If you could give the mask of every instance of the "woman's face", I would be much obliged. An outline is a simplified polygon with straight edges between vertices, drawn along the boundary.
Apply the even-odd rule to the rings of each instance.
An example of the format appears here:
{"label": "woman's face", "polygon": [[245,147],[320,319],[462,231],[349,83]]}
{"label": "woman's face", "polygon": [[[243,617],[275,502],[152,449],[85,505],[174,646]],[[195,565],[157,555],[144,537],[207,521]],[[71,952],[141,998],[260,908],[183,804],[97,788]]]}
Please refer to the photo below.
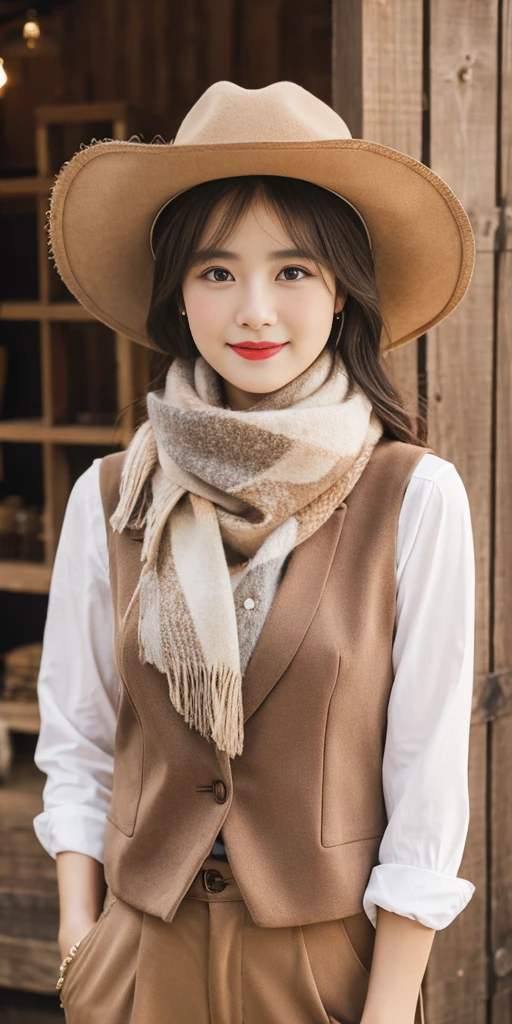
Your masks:
{"label": "woman's face", "polygon": [[[246,409],[262,396],[276,390],[295,378],[313,362],[324,347],[331,330],[334,313],[342,310],[344,299],[336,296],[334,274],[324,267],[321,273],[315,263],[298,252],[276,217],[259,200],[249,208],[231,235],[215,250],[208,249],[208,239],[212,237],[222,215],[222,208],[217,211],[201,240],[196,260],[187,273],[182,288],[185,307],[191,334],[200,353],[224,380],[227,403],[234,409]],[[248,358],[249,347],[235,347],[246,342],[263,343],[274,346],[260,351],[264,358]]]}

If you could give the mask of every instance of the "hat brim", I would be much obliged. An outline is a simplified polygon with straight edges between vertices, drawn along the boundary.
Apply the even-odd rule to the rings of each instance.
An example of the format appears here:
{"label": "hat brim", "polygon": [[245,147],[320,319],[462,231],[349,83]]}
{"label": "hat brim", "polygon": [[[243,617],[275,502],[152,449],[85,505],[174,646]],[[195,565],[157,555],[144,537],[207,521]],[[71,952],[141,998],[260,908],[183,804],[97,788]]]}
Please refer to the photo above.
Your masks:
{"label": "hat brim", "polygon": [[395,349],[425,332],[447,317],[461,301],[470,283],[475,259],[475,241],[467,213],[449,186],[426,165],[399,151],[360,138],[309,142],[189,145],[157,144],[108,140],[87,145],[62,167],[52,187],[48,220],[50,256],[69,291],[97,319],[136,342],[153,347],[144,330],[151,297],[154,263],[150,247],[150,230],[156,214],[170,197],[202,182],[223,177],[257,174],[287,176],[312,182],[345,196],[362,214],[371,235],[376,281],[388,334],[383,331],[382,350]]}

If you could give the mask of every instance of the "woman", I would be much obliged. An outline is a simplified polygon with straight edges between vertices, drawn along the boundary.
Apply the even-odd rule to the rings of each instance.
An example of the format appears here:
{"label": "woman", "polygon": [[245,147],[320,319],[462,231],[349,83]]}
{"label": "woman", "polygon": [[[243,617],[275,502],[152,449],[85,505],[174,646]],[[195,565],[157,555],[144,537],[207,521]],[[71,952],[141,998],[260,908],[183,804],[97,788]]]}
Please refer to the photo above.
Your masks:
{"label": "woman", "polygon": [[76,483],[68,503],[52,579],[39,685],[42,724],[35,761],[48,777],[35,832],[57,864],[61,910],[59,941],[64,959],[57,985],[70,1024],[161,1022],[235,1024],[418,1023],[424,1018],[420,987],[435,931],[448,925],[472,898],[473,883],[457,877],[468,827],[467,763],[473,665],[474,561],[467,495],[457,470],[418,438],[383,368],[382,353],[417,336],[452,312],[468,288],[475,253],[465,210],[442,179],[404,154],[351,137],[344,122],[320,101],[290,82],[252,91],[217,82],[194,104],[172,146],[106,140],[81,150],[62,170],[51,193],[50,240],[53,259],[68,288],[101,321],[167,355],[163,385],[147,394],[147,416],[127,450],[96,460]]}

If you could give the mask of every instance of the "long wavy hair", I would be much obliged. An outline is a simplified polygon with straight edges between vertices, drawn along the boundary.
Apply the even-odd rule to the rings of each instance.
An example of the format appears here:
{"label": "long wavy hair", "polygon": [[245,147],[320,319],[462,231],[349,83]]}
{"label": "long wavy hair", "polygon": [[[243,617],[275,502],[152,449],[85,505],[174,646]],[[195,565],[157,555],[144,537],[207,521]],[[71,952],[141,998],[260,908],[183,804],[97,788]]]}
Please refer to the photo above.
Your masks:
{"label": "long wavy hair", "polygon": [[254,201],[261,201],[275,214],[294,245],[321,268],[329,268],[335,277],[337,294],[346,296],[342,330],[339,334],[339,321],[335,320],[325,345],[339,350],[349,375],[349,394],[356,382],[366,395],[383,424],[385,437],[426,447],[427,427],[425,419],[419,414],[415,426],[404,407],[403,398],[386,375],[380,344],[381,334],[386,328],[380,306],[371,250],[364,226],[352,207],[340,197],[321,187],[301,179],[277,176],[251,175],[211,180],[193,187],[179,195],[162,210],[154,226],[153,237],[155,264],[151,301],[145,325],[148,338],[161,357],[149,389],[162,388],[167,370],[176,356],[195,359],[199,354],[186,320],[179,313],[183,304],[182,283],[213,214],[222,203],[223,214],[210,243],[215,249],[226,240]]}

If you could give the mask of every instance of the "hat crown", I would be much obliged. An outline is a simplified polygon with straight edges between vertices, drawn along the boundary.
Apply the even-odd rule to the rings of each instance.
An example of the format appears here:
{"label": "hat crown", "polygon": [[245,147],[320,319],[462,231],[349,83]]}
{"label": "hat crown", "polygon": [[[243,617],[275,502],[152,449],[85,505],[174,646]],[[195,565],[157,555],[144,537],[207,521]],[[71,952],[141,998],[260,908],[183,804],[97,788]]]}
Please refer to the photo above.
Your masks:
{"label": "hat crown", "polygon": [[259,89],[246,89],[228,81],[221,81],[213,84],[202,94],[183,120],[174,139],[174,145],[191,145],[266,142],[270,143],[297,142],[311,142],[330,139],[351,139],[352,135],[342,118],[329,106],[296,83],[285,81],[275,83]]}

